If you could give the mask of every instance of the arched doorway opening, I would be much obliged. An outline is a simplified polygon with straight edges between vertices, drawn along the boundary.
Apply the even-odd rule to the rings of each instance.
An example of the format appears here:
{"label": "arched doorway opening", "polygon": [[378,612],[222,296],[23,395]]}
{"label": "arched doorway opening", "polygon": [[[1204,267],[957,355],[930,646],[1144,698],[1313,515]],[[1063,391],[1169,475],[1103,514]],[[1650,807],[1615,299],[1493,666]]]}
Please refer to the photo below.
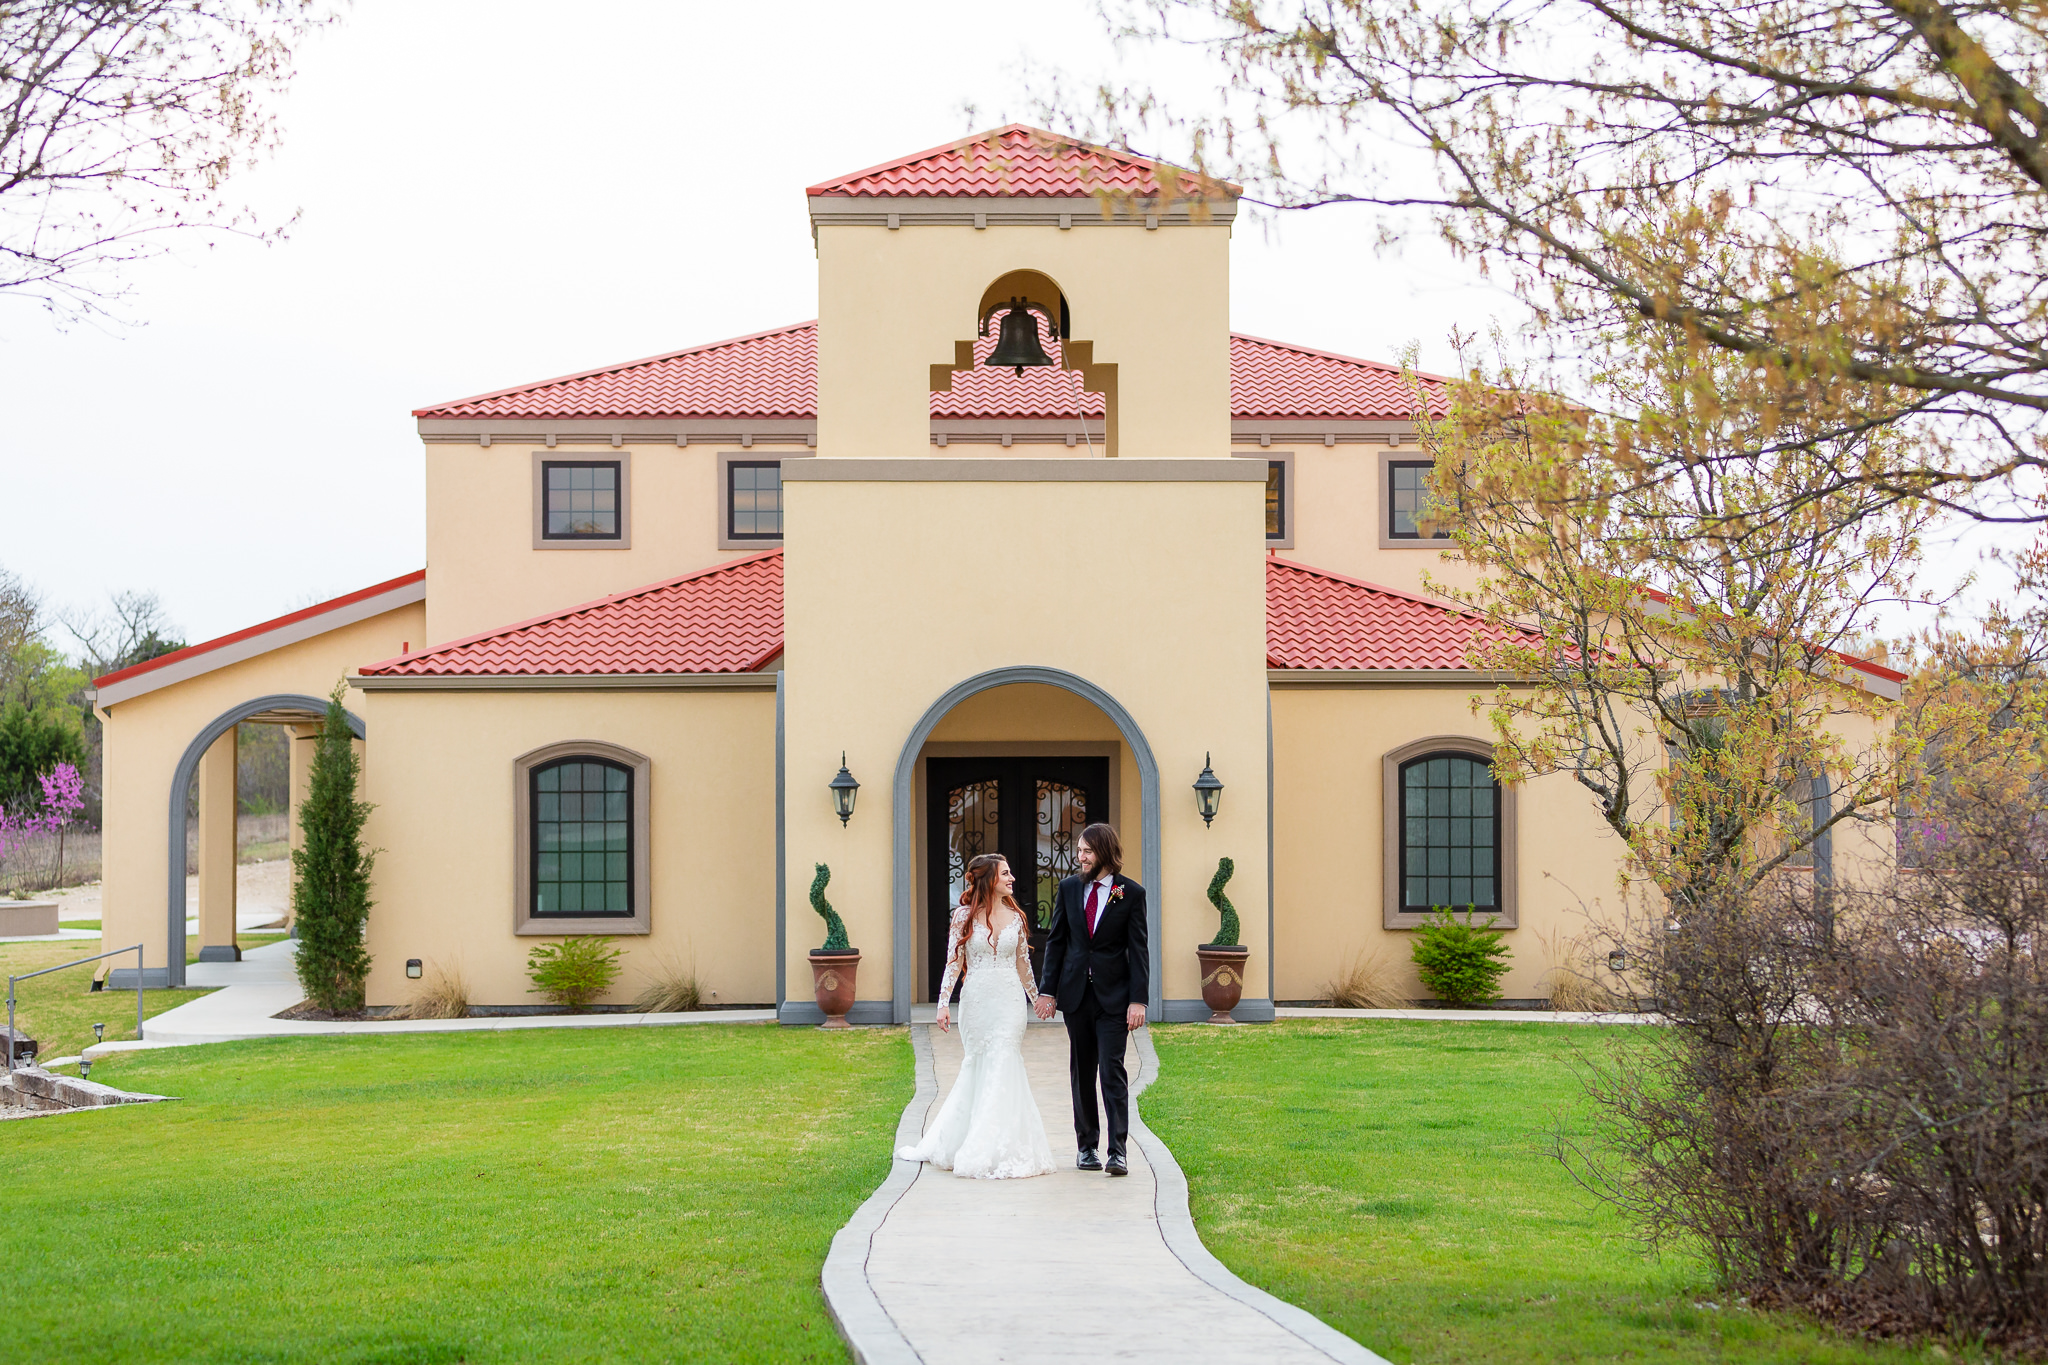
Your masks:
{"label": "arched doorway opening", "polygon": [[[172,988],[182,987],[186,980],[184,950],[188,912],[187,894],[189,793],[202,761],[215,744],[243,723],[322,725],[328,702],[306,694],[273,694],[251,699],[226,710],[202,727],[187,747],[174,770],[169,797],[167,889],[167,972],[164,984]],[[352,735],[359,740],[367,737],[363,721],[352,713],[345,713]],[[233,833],[228,838],[226,876],[233,885]]]}
{"label": "arched doorway opening", "polygon": [[[1047,666],[1019,666],[990,670],[960,682],[931,704],[905,741],[895,771],[893,787],[893,850],[892,1016],[897,1023],[909,1022],[924,959],[930,938],[930,915],[920,916],[921,904],[946,888],[932,884],[940,874],[926,866],[932,852],[927,839],[926,859],[919,859],[920,832],[941,810],[933,796],[993,783],[972,800],[1002,806],[1004,783],[1011,783],[1009,829],[1023,828],[1015,813],[1021,797],[1029,800],[1033,828],[1041,817],[1068,824],[1083,817],[1069,808],[1078,798],[1084,811],[1098,770],[1107,793],[1108,773],[1085,765],[1095,755],[1049,751],[1074,745],[1020,743],[995,747],[1013,752],[985,754],[990,763],[967,763],[926,785],[924,808],[919,809],[920,764],[935,733],[964,702],[996,689],[1030,686],[1055,689],[1087,703],[1112,725],[1135,778],[1139,834],[1139,879],[1147,887],[1151,953],[1151,1010],[1156,1018],[1161,1004],[1160,943],[1160,814],[1157,764],[1141,727],[1113,695],[1079,675]],[[1032,897],[1038,875],[1058,872],[1056,861],[1046,868],[1020,869],[1020,891]],[[983,820],[983,832],[1001,838],[1001,820]],[[1121,801],[1127,822],[1132,803]]]}

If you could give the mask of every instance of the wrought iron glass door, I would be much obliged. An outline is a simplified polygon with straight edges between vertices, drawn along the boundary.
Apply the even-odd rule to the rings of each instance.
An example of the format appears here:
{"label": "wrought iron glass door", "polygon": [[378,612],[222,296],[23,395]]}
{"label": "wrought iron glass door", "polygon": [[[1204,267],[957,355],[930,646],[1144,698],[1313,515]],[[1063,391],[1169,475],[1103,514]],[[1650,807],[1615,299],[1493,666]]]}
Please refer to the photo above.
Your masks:
{"label": "wrought iron glass door", "polygon": [[966,864],[981,853],[1002,853],[1016,878],[1016,897],[1030,921],[1033,963],[1036,968],[1060,879],[1079,871],[1075,849],[1081,829],[1093,820],[1108,818],[1108,758],[988,758],[935,758],[927,761],[928,823],[928,989],[934,993],[943,974],[947,931],[953,907],[960,902]]}

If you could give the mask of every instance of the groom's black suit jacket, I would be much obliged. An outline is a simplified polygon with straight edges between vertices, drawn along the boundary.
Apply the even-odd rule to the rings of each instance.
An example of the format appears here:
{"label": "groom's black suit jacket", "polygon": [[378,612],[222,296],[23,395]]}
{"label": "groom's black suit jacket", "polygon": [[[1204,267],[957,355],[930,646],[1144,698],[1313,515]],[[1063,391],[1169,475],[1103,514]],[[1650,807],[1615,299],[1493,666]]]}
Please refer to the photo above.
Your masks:
{"label": "groom's black suit jacket", "polygon": [[1119,874],[1112,879],[1122,895],[1113,895],[1102,909],[1094,934],[1089,934],[1086,911],[1087,880],[1078,875],[1062,879],[1057,891],[1056,907],[1042,959],[1038,988],[1041,994],[1052,993],[1060,1010],[1071,1012],[1079,1007],[1085,989],[1092,983],[1098,1006],[1107,1013],[1122,1013],[1129,1004],[1149,1001],[1149,959],[1146,893],[1141,885]]}

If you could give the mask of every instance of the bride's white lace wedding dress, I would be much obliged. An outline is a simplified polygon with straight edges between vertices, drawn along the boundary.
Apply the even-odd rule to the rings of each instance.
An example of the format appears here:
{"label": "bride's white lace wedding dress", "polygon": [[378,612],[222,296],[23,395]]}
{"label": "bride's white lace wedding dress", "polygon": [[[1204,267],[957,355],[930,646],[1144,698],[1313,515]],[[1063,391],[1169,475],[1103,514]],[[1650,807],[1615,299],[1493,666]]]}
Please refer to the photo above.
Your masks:
{"label": "bride's white lace wedding dress", "polygon": [[[1027,993],[1032,990],[1028,952],[1022,949],[1022,920],[1015,917],[993,942],[985,927],[976,926],[968,935],[965,951],[966,969],[957,1021],[964,1053],[962,1068],[938,1117],[917,1145],[898,1149],[900,1158],[930,1162],[963,1177],[995,1179],[1037,1176],[1055,1170],[1050,1144],[1026,1074],[1020,1046],[1027,1023]],[[937,999],[949,1000],[961,955],[951,952]],[[968,923],[969,907],[955,910],[948,941],[957,944]]]}

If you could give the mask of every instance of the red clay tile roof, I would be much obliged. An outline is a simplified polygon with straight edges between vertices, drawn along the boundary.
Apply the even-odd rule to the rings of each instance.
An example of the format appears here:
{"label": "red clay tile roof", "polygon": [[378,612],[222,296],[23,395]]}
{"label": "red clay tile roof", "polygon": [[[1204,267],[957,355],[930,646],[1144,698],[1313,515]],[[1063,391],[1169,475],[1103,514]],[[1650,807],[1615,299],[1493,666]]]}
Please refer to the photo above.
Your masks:
{"label": "red clay tile roof", "polygon": [[[362,668],[366,676],[558,675],[726,673],[758,671],[783,650],[782,552],[777,550]],[[1471,616],[1426,600],[1282,560],[1267,560],[1267,666],[1306,669],[1463,669],[1470,640],[1499,634]]]}
{"label": "red clay tile roof", "polygon": [[[1240,420],[1383,419],[1412,418],[1417,403],[1399,367],[1235,333],[1230,338],[1233,418]],[[1445,412],[1444,380],[1437,375],[1417,373],[1433,417]]]}
{"label": "red clay tile roof", "polygon": [[771,551],[520,623],[363,667],[360,674],[374,676],[675,674],[756,672],[783,648],[782,552]]}
{"label": "red clay tile roof", "polygon": [[1097,146],[1022,124],[1012,124],[810,186],[806,192],[809,197],[1085,197],[1107,191],[1153,198],[1165,193],[1161,171],[1174,183],[1176,196],[1188,197],[1199,188],[1208,197],[1235,197],[1240,187],[1125,151]]}
{"label": "red clay tile roof", "polygon": [[1468,668],[1467,649],[1475,642],[1491,642],[1507,632],[1476,617],[1428,600],[1274,557],[1267,561],[1267,648],[1269,668],[1430,670]]}
{"label": "red clay tile roof", "polygon": [[[806,323],[414,410],[415,417],[561,419],[707,417],[804,419],[815,417],[816,322]],[[1407,420],[1415,406],[1396,366],[1235,334],[1229,340],[1233,415],[1237,420]],[[1080,391],[1077,375],[1057,368],[1027,369],[1023,374],[979,368],[955,374],[952,391],[932,394],[931,415],[938,419],[1006,418],[1053,419],[1071,417]],[[1438,376],[1423,375],[1433,411],[1441,411],[1444,393]],[[1090,396],[1086,412],[1095,419],[1103,416],[1100,396]],[[985,358],[994,340],[977,338],[976,357]]]}
{"label": "red clay tile roof", "polygon": [[816,410],[816,322],[807,322],[447,402],[414,411],[416,417],[450,418],[461,417],[514,418],[697,417],[809,418]]}

